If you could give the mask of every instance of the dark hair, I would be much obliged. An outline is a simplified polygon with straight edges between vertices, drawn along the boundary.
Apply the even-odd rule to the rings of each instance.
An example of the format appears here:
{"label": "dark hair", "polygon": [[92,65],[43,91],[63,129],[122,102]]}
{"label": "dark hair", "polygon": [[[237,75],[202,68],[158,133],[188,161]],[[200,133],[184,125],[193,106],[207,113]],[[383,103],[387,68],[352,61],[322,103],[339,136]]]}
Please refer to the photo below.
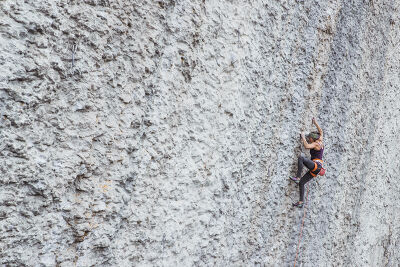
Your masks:
{"label": "dark hair", "polygon": [[308,134],[307,137],[310,138],[315,139],[313,140],[318,140],[320,138],[320,134],[317,132],[312,132]]}

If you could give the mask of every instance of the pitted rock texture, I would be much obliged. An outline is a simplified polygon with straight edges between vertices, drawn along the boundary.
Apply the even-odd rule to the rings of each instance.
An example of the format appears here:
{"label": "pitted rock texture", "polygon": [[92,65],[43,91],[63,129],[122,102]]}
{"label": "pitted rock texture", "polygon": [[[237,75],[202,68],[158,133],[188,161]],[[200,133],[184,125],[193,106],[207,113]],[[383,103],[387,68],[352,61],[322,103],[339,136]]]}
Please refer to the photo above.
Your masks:
{"label": "pitted rock texture", "polygon": [[298,188],[286,178],[295,173],[297,156],[308,152],[300,147],[299,132],[313,130],[310,119],[315,116],[325,133],[327,175],[310,181],[306,215],[297,266],[396,266],[400,261],[399,151],[400,109],[400,0],[319,1],[189,1],[159,0],[127,1],[117,0],[21,1],[1,0],[0,5],[0,156],[1,160],[0,211],[0,264],[9,266],[293,266],[303,212],[290,206],[298,197]]}

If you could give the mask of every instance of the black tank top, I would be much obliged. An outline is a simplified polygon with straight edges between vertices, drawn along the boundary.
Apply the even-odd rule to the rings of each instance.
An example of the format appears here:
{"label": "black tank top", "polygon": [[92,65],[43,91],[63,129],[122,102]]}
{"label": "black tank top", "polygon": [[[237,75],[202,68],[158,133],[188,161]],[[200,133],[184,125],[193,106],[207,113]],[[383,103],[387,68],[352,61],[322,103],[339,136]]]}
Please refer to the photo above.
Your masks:
{"label": "black tank top", "polygon": [[316,159],[320,159],[322,160],[324,148],[322,142],[318,141],[317,142],[319,145],[321,149],[319,150],[311,149],[310,152],[311,158],[312,160]]}

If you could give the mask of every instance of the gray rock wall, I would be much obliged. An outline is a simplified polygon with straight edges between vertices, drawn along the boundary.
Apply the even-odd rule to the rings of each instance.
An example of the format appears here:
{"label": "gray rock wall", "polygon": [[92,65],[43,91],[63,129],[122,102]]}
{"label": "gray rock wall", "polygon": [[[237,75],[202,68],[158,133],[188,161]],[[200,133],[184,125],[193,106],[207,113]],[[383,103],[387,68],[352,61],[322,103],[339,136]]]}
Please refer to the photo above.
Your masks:
{"label": "gray rock wall", "polygon": [[400,90],[399,66],[400,62],[400,0],[363,1],[172,1],[73,0],[65,1],[20,1],[2,0],[0,4],[0,169],[0,258],[3,266],[290,266],[294,263],[303,211],[291,208],[291,202],[298,198],[298,189],[286,179],[295,172],[297,155],[308,152],[300,147],[299,132],[312,130],[311,119],[315,115],[324,130],[325,136],[327,175],[310,182],[305,221],[297,266],[396,266],[400,260],[399,246],[400,242],[399,170]]}

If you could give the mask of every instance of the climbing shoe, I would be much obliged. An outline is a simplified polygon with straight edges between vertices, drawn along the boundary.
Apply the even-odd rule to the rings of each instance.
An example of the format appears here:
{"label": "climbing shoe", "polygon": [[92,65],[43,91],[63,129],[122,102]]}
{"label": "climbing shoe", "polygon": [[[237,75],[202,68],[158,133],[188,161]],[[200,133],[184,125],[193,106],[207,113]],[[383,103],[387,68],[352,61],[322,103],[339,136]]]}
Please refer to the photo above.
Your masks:
{"label": "climbing shoe", "polygon": [[300,208],[302,208],[304,203],[303,203],[299,201],[300,202],[292,203],[292,206]]}
{"label": "climbing shoe", "polygon": [[291,180],[297,183],[299,183],[300,179],[301,178],[295,177],[290,177]]}

